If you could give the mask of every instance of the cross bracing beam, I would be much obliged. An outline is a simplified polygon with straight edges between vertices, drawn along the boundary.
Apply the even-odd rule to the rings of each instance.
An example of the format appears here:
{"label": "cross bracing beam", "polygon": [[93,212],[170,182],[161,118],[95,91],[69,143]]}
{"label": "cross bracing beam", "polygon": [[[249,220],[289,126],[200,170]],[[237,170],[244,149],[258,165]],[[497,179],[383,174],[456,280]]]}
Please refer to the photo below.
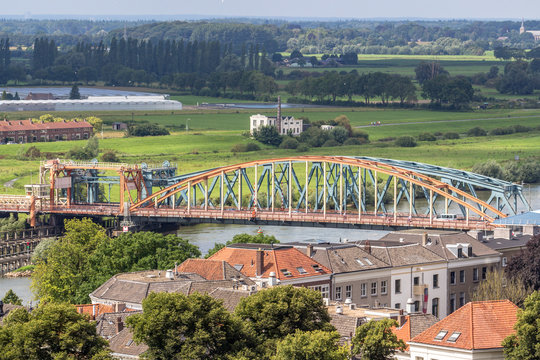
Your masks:
{"label": "cross bracing beam", "polygon": [[[290,211],[309,207],[309,198],[313,195],[312,207],[317,210],[321,209],[325,214],[331,204],[336,211],[347,211],[347,206],[356,210],[361,206],[361,212],[372,207],[375,214],[381,209],[386,213],[385,195],[396,192],[394,203],[404,199],[408,200],[411,214],[416,213],[414,191],[418,186],[428,195],[429,214],[435,214],[434,203],[441,198],[447,199],[446,203],[451,202],[468,209],[466,214],[473,213],[490,222],[496,217],[506,217],[503,213],[489,204],[452,185],[418,172],[370,159],[334,156],[300,156],[295,157],[253,161],[209,170],[184,179],[132,205],[130,211],[135,212],[140,208],[164,205],[167,198],[184,191],[189,187],[197,191],[198,185],[211,179],[221,178],[214,182],[220,193],[220,199],[214,201],[215,206],[226,207],[225,201],[230,195],[235,199],[234,188],[236,181],[224,180],[230,174],[237,180],[240,172],[251,197],[250,207],[275,209],[275,195],[279,196],[282,207]],[[372,186],[373,203],[365,204],[368,197],[365,192]],[[384,178],[382,191],[378,189],[379,175]],[[265,204],[261,204],[257,198],[260,193],[262,202],[266,196]],[[271,194],[260,192],[270,188]],[[304,171],[306,175],[302,178],[297,175]],[[391,185],[394,178],[397,179],[393,189]],[[347,202],[348,195],[355,200]],[[268,198],[272,203],[268,205]],[[205,207],[211,206],[208,202]],[[357,175],[362,175],[360,180]]]}

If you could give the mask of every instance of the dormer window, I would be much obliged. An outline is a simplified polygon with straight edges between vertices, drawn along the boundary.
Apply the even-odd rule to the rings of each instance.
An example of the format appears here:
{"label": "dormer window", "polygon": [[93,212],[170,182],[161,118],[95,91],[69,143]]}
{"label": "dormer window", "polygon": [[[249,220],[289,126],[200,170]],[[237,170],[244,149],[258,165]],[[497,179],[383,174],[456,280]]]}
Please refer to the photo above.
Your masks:
{"label": "dormer window", "polygon": [[453,332],[451,336],[447,339],[447,342],[455,343],[461,334],[460,332]]}
{"label": "dormer window", "polygon": [[434,339],[435,340],[440,341],[445,337],[448,332],[449,331],[443,330],[441,330]]}
{"label": "dormer window", "polygon": [[296,268],[299,273],[302,274],[307,274],[307,271],[302,267],[298,267]]}
{"label": "dormer window", "polygon": [[288,277],[292,277],[292,273],[286,269],[281,269],[280,271],[282,272],[284,276]]}
{"label": "dormer window", "polygon": [[458,247],[457,250],[457,257],[459,258],[463,258],[463,249],[460,247]]}
{"label": "dormer window", "polygon": [[312,266],[315,271],[319,272],[323,272],[323,269],[317,264],[313,264]]}

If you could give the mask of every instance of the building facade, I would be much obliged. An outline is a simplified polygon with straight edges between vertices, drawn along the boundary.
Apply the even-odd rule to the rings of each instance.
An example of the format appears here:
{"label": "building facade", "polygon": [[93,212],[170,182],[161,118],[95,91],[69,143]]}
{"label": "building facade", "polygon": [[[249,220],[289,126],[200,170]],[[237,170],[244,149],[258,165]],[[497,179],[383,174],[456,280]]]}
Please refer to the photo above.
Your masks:
{"label": "building facade", "polygon": [[277,129],[280,135],[288,135],[297,136],[302,133],[303,129],[303,119],[296,119],[292,116],[288,117],[281,117],[279,122],[277,117],[268,117],[264,115],[258,114],[250,116],[250,134],[253,135],[255,131],[259,130],[263,126],[275,126]]}
{"label": "building facade", "polygon": [[34,123],[29,119],[27,120],[5,121],[0,121],[0,144],[13,143],[28,143],[67,140],[74,140],[87,139],[93,134],[93,128],[91,124],[85,121],[50,122],[48,123],[38,122]]}

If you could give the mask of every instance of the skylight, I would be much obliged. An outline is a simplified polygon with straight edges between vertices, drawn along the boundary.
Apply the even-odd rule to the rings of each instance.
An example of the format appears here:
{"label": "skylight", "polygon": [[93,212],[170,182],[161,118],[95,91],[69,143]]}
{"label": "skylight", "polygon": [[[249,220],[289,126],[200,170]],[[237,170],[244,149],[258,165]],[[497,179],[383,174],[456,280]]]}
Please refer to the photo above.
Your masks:
{"label": "skylight", "polygon": [[447,342],[451,342],[455,343],[461,334],[460,332],[453,332],[451,336],[447,339]]}
{"label": "skylight", "polygon": [[320,265],[316,264],[313,264],[312,267],[313,267],[315,271],[319,272],[323,272],[323,269],[318,266]]}
{"label": "skylight", "polygon": [[355,259],[357,263],[358,263],[362,266],[366,266],[365,265],[359,258],[357,258]]}
{"label": "skylight", "polygon": [[236,270],[241,271],[244,265],[242,264],[235,264],[234,267]]}
{"label": "skylight", "polygon": [[441,330],[434,339],[435,340],[441,341],[446,335],[449,332],[445,330]]}
{"label": "skylight", "polygon": [[287,277],[292,277],[292,273],[286,269],[281,269],[280,271]]}
{"label": "skylight", "polygon": [[299,273],[302,274],[307,274],[307,271],[302,267],[298,267],[296,268]]}
{"label": "skylight", "polygon": [[373,265],[373,264],[368,258],[364,257],[364,261],[369,265]]}

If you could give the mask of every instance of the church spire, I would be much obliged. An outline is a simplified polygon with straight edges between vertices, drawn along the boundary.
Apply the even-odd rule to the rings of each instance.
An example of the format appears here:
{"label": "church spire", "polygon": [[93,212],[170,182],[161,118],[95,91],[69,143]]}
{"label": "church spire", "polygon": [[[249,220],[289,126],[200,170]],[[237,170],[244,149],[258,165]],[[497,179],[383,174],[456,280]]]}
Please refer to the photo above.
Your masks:
{"label": "church spire", "polygon": [[522,16],[522,21],[520,29],[520,34],[523,34],[525,31],[524,23],[524,19]]}

